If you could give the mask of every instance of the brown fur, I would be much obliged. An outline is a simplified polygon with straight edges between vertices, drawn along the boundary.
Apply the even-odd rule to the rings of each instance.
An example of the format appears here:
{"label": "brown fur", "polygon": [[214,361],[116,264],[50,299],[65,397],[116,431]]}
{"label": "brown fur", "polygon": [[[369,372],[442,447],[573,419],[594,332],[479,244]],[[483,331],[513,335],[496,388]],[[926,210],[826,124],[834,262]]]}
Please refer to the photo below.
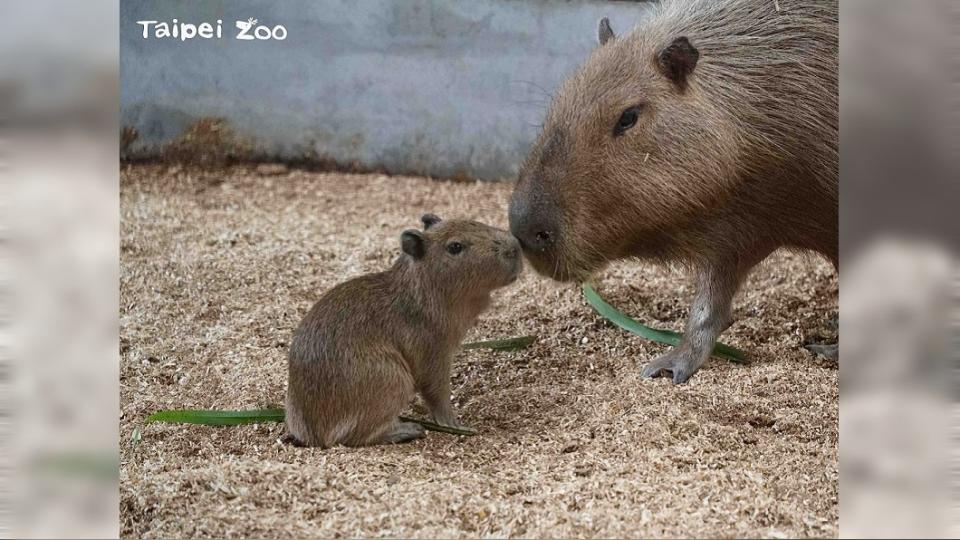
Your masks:
{"label": "brown fur", "polygon": [[[779,12],[773,0],[663,1],[647,22],[624,37],[611,37],[608,26],[600,22],[600,45],[582,67],[565,82],[553,100],[541,135],[523,165],[511,203],[511,230],[518,236],[530,261],[539,272],[561,280],[585,280],[611,259],[641,257],[692,268],[699,288],[684,343],[643,372],[654,377],[662,370],[672,371],[676,382],[684,381],[703,364],[720,332],[730,324],[730,301],[749,270],[778,247],[817,250],[838,265],[838,51],[836,2],[779,0]],[[627,108],[641,107],[637,124],[617,137],[612,130]],[[536,231],[549,231],[549,243],[539,243]],[[696,55],[683,54],[691,44]]]}
{"label": "brown fur", "polygon": [[[513,283],[523,266],[517,242],[509,233],[472,221],[442,221],[430,215],[424,217],[425,232],[411,231],[422,238],[422,255],[406,244],[409,231],[404,234],[404,252],[389,270],[357,277],[334,287],[315,304],[294,333],[289,356],[289,377],[286,410],[287,431],[302,445],[328,447],[339,444],[354,446],[407,441],[424,435],[421,426],[397,420],[416,390],[421,393],[436,423],[452,426],[459,425],[450,401],[450,363],[465,334],[489,303],[492,290]],[[458,254],[451,254],[447,248],[456,241],[465,248]]]}

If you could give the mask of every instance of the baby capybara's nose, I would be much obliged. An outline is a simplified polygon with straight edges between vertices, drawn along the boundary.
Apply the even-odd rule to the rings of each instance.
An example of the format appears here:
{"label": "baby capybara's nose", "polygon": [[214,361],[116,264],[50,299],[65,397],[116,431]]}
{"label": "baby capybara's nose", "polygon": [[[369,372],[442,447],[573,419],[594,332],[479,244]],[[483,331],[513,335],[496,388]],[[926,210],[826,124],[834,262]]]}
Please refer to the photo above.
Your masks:
{"label": "baby capybara's nose", "polygon": [[515,198],[510,202],[509,214],[510,231],[525,250],[545,251],[555,245],[557,233],[555,229],[545,217],[545,213]]}
{"label": "baby capybara's nose", "polygon": [[503,248],[502,253],[505,258],[509,260],[517,259],[520,254],[520,248],[517,242],[513,241],[505,247]]}

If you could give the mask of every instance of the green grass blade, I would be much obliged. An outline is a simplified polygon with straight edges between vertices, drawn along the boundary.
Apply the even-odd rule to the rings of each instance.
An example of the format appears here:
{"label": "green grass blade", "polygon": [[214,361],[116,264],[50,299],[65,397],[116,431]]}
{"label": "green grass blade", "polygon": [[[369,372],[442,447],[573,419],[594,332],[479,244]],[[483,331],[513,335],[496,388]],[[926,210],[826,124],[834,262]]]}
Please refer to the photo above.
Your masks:
{"label": "green grass blade", "polygon": [[[678,345],[683,337],[680,333],[652,328],[642,324],[621,312],[603,300],[590,284],[583,284],[582,291],[587,301],[599,314],[625,330],[650,340],[671,345]],[[711,355],[736,363],[743,364],[747,363],[746,354],[739,349],[720,343],[716,343]]]}
{"label": "green grass blade", "polygon": [[269,422],[284,422],[284,409],[262,409],[260,410],[244,410],[240,411],[218,410],[166,410],[157,412],[146,418],[147,422],[183,423],[217,426],[229,426]]}
{"label": "green grass blade", "polygon": [[523,349],[531,345],[537,340],[537,336],[532,335],[496,340],[481,341],[462,344],[462,348],[465,350],[485,348],[497,351],[513,351]]}
{"label": "green grass blade", "polygon": [[457,428],[445,426],[428,421],[404,416],[399,416],[400,421],[413,422],[418,424],[427,429],[425,430],[463,436],[471,436],[476,435],[476,431],[469,428]]}
{"label": "green grass blade", "polygon": [[[261,409],[255,410],[231,411],[227,410],[162,410],[151,415],[145,420],[149,422],[182,423],[215,426],[231,426],[255,423],[274,422],[284,422],[284,409]],[[426,429],[432,431],[465,436],[475,435],[476,431],[469,429],[462,429],[444,426],[424,420],[401,416],[399,420],[418,423]]]}

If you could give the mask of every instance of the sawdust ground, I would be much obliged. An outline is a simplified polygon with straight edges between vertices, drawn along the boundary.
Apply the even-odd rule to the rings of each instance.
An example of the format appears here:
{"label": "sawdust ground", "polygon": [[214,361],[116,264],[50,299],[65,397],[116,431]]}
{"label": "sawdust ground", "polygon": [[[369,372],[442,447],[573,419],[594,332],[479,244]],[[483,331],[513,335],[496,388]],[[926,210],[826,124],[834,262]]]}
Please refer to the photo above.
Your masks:
{"label": "sawdust ground", "polygon": [[[724,334],[723,341],[748,351],[753,363],[741,367],[712,358],[687,386],[638,379],[641,366],[665,348],[626,333],[594,314],[575,287],[558,285],[526,272],[518,284],[500,293],[468,339],[538,334],[540,342],[521,352],[468,351],[459,356],[454,369],[454,397],[463,421],[481,433],[469,439],[435,433],[413,444],[357,449],[300,449],[279,443],[281,424],[227,428],[142,424],[148,413],[165,408],[255,408],[283,404],[286,348],[293,328],[325,289],[348,277],[386,267],[398,252],[398,234],[429,210],[445,217],[468,217],[503,226],[510,184],[437,182],[429,179],[274,170],[268,175],[240,167],[214,173],[153,166],[129,166],[121,173],[121,515],[123,536],[447,537],[458,536],[592,537],[685,536],[836,536],[838,517],[838,371],[833,363],[813,357],[800,347],[807,339],[832,336],[827,321],[837,309],[837,281],[828,262],[791,253],[778,253],[753,274],[734,306],[738,321]],[[683,275],[637,262],[623,262],[603,272],[597,288],[611,303],[649,324],[681,330],[691,289]]]}

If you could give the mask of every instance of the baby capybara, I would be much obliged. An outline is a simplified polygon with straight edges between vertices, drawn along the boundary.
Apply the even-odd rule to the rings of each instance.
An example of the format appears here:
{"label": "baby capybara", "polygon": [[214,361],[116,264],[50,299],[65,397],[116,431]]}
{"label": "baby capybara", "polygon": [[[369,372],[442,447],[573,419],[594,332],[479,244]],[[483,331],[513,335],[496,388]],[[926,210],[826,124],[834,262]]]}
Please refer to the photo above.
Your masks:
{"label": "baby capybara", "polygon": [[817,251],[838,265],[838,10],[836,1],[746,0],[664,0],[641,26],[624,36],[615,36],[606,18],[600,23],[598,47],[576,73],[564,82],[552,102],[539,137],[521,169],[509,210],[511,232],[520,240],[526,256],[539,272],[559,280],[584,280],[611,260],[639,257],[691,269],[697,286],[682,344],[647,365],[641,374],[651,378],[670,371],[675,383],[686,381],[707,359],[719,335],[732,323],[731,301],[750,269],[780,247]]}
{"label": "baby capybara", "polygon": [[422,217],[424,230],[405,230],[401,237],[402,253],[389,270],[356,277],[332,288],[313,306],[294,334],[289,353],[286,422],[288,434],[300,445],[328,447],[339,444],[354,446],[404,442],[424,436],[421,425],[397,419],[416,391],[421,394],[436,423],[461,428],[451,404],[450,377],[451,360],[463,337],[489,303],[492,291],[515,281],[523,266],[518,243],[509,233],[474,221],[457,220],[443,221],[430,213]]}

